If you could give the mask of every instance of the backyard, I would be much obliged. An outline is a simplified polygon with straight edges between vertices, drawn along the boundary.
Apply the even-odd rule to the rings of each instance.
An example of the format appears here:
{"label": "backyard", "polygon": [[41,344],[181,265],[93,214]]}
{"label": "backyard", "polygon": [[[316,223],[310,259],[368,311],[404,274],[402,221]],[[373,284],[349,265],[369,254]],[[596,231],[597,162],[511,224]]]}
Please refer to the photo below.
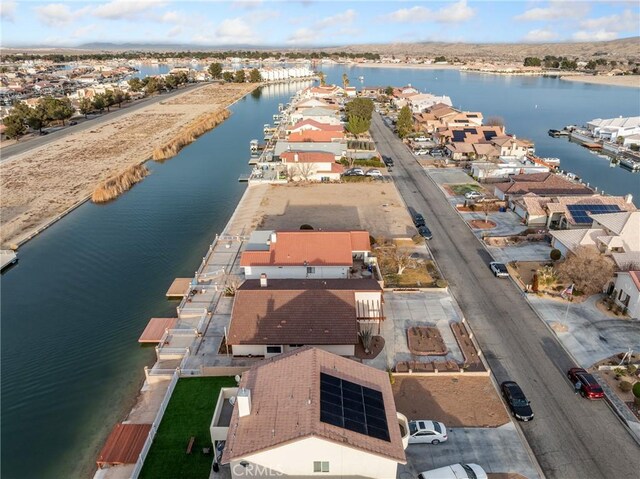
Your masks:
{"label": "backyard", "polygon": [[[188,477],[192,479],[205,479],[209,477],[214,456],[209,428],[221,387],[232,387],[236,385],[234,378],[228,377],[203,377],[201,378],[184,378],[179,380],[173,393],[144,464],[140,477],[150,479]],[[195,438],[190,454],[186,453],[191,437]],[[203,454],[203,448],[209,448],[209,454]]]}

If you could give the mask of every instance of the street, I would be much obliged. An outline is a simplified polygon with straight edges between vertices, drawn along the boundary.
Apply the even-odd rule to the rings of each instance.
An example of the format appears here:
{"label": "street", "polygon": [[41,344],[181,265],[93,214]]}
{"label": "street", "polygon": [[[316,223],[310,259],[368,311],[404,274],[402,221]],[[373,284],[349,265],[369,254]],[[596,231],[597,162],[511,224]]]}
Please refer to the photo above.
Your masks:
{"label": "street", "polygon": [[379,114],[373,114],[371,132],[381,155],[392,157],[396,164],[391,173],[406,204],[422,214],[434,237],[428,244],[455,298],[472,328],[497,381],[516,380],[530,400],[536,419],[520,426],[546,476],[559,479],[636,478],[640,465],[640,447],[604,401],[589,401],[574,395],[573,389],[566,377],[566,371],[575,364],[510,280],[495,278],[487,265],[492,259],[406,147],[383,122]]}

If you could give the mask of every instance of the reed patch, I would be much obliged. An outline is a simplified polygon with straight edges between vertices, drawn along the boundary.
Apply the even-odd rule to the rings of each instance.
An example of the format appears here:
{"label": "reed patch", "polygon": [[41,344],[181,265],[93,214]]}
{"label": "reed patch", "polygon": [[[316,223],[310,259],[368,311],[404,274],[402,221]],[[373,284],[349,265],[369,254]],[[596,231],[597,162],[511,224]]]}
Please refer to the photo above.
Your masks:
{"label": "reed patch", "polygon": [[95,203],[102,203],[110,201],[131,188],[135,184],[141,180],[150,173],[144,164],[138,164],[130,167],[118,174],[104,181],[95,188],[91,196],[91,200]]}

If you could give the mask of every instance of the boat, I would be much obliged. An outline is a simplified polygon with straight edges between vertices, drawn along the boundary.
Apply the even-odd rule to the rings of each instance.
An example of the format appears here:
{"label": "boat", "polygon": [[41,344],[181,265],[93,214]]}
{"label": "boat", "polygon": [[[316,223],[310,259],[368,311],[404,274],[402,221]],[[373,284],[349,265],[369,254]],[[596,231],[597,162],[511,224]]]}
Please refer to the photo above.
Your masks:
{"label": "boat", "polygon": [[619,161],[620,161],[620,166],[624,167],[632,171],[639,171],[640,169],[640,161],[637,161],[629,158],[621,157]]}
{"label": "boat", "polygon": [[555,138],[563,136],[569,136],[569,132],[565,130],[550,129],[549,131],[548,129],[548,135],[553,137]]}
{"label": "boat", "polygon": [[3,270],[18,261],[17,253],[12,250],[0,250],[0,270]]}
{"label": "boat", "polygon": [[547,164],[555,166],[559,166],[560,164],[560,160],[559,158],[551,157],[544,157],[546,158],[541,158],[542,161]]}
{"label": "boat", "polygon": [[363,77],[362,75],[358,77],[359,81],[362,82],[364,81],[364,75]]}

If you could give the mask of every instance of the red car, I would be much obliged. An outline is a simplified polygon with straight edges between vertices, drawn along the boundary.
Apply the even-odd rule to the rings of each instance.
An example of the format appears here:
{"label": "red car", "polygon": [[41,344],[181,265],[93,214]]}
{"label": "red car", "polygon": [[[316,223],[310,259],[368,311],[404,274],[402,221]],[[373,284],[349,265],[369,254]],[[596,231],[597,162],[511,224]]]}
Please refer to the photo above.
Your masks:
{"label": "red car", "polygon": [[580,392],[583,397],[590,399],[600,399],[604,397],[604,392],[603,390],[594,377],[582,368],[571,368],[568,372],[568,377],[575,386],[580,381]]}

